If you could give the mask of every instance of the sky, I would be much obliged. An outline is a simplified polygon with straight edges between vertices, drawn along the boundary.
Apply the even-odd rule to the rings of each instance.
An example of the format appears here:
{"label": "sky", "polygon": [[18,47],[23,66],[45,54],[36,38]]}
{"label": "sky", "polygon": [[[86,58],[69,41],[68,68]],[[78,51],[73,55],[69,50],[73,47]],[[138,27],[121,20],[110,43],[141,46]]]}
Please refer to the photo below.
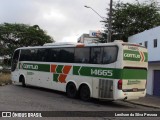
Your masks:
{"label": "sky", "polygon": [[[58,42],[77,42],[77,39],[84,33],[89,33],[90,30],[103,30],[104,26],[102,22],[102,18],[97,15],[92,9],[87,8],[83,7],[86,5],[91,7],[96,11],[103,17],[104,17],[108,16],[106,15],[107,11],[106,8],[109,8],[109,4],[110,0],[0,0],[0,24],[5,23],[3,22],[12,23],[20,23],[32,25],[39,25],[42,29],[46,31],[48,35],[52,36],[55,41]],[[127,2],[135,2],[135,0],[122,0],[120,1]],[[142,2],[146,0],[138,0]],[[117,0],[112,0],[115,1],[119,1]]]}

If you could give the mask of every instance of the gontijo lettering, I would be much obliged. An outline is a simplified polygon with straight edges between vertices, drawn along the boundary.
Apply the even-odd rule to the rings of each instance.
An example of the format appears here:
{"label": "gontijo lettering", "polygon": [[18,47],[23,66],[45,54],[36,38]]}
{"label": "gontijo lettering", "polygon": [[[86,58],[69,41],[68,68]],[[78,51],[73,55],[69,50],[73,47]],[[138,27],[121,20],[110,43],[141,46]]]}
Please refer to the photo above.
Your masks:
{"label": "gontijo lettering", "polygon": [[137,54],[134,54],[124,53],[124,57],[131,58],[141,58],[141,56]]}
{"label": "gontijo lettering", "polygon": [[26,69],[38,70],[38,65],[33,65],[27,64],[23,64],[23,68]]}

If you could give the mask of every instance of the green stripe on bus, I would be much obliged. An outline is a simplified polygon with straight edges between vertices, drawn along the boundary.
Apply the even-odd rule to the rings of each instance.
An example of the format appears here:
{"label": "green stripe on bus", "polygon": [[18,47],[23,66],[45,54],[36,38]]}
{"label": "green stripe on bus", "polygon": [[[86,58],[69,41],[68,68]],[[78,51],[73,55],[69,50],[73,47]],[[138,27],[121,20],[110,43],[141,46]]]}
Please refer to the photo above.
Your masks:
{"label": "green stripe on bus", "polygon": [[146,70],[139,70],[135,69],[137,70],[131,69],[132,70],[128,69],[120,69],[108,68],[104,68],[90,67],[86,67],[74,66],[73,69],[73,75],[88,76],[103,78],[119,79],[146,79],[147,75],[147,74]]}
{"label": "green stripe on bus", "polygon": [[50,65],[48,64],[35,64],[29,63],[26,63],[22,64],[22,69],[31,70],[37,71],[50,72]]}
{"label": "green stripe on bus", "polygon": [[38,64],[39,68],[39,72],[40,71],[50,72],[50,65],[42,64]]}
{"label": "green stripe on bus", "polygon": [[97,77],[106,78],[114,78],[116,79],[121,78],[121,69],[106,68],[89,67],[85,67],[75,66],[73,68],[73,73],[74,75],[89,76]]}
{"label": "green stripe on bus", "polygon": [[137,69],[139,70],[129,69],[124,69],[123,72],[123,79],[145,79],[146,81],[147,77],[147,71],[145,70]]}
{"label": "green stripe on bus", "polygon": [[62,73],[62,70],[64,65],[58,65],[56,69],[57,74],[58,73]]}
{"label": "green stripe on bus", "polygon": [[[123,60],[128,60],[128,61],[141,61],[142,60],[142,57],[144,59],[144,62],[147,62],[148,59],[148,54],[146,52],[140,52],[145,55],[143,56],[139,53],[139,51],[124,50],[124,54],[123,54]],[[143,57],[144,57],[144,58]]]}
{"label": "green stripe on bus", "polygon": [[140,61],[141,59],[141,55],[140,57],[139,51],[138,51],[124,50],[123,58],[124,60],[135,61]]}
{"label": "green stripe on bus", "polygon": [[[93,67],[81,66],[73,66],[73,75],[84,76],[96,77],[100,78],[104,78],[119,79],[146,79],[147,77],[147,72],[146,70],[138,69],[124,69],[108,68]],[[46,72],[50,72],[50,65],[48,64],[36,64],[28,63],[24,63],[19,66],[21,66],[20,68],[27,70],[41,71]],[[57,70],[56,68],[57,73],[62,73],[62,70],[64,65],[58,65]],[[54,81],[58,81],[58,75],[60,74],[53,74],[53,79]]]}
{"label": "green stripe on bus", "polygon": [[58,81],[59,74],[53,74],[53,81],[59,82]]}
{"label": "green stripe on bus", "polygon": [[79,75],[78,71],[80,70],[80,66],[74,66],[73,69],[73,75]]}
{"label": "green stripe on bus", "polygon": [[148,62],[148,53],[144,52],[145,60],[144,62]]}

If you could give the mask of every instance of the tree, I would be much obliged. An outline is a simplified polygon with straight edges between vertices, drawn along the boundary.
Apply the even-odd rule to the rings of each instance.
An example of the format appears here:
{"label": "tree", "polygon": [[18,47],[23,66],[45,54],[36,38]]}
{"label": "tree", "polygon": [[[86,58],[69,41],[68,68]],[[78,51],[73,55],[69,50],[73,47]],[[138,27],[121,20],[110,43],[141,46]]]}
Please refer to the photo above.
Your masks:
{"label": "tree", "polygon": [[49,35],[47,35],[45,31],[41,29],[38,25],[31,26],[24,24],[19,24],[3,23],[5,24],[0,24],[0,45],[1,49],[0,52],[0,56],[5,55],[11,55],[16,48],[26,46],[36,46],[43,45],[45,43],[55,42],[54,41]]}
{"label": "tree", "polygon": [[[128,37],[130,36],[149,29],[160,25],[160,12],[159,14],[160,8],[158,7],[158,3],[152,0],[153,1],[142,3],[141,4],[137,1],[136,3],[128,3],[118,2],[113,5],[112,25],[112,41],[114,41],[116,39],[121,39],[125,41],[128,41]],[[107,27],[108,21],[105,21],[106,32],[104,33],[107,34],[108,32]]]}

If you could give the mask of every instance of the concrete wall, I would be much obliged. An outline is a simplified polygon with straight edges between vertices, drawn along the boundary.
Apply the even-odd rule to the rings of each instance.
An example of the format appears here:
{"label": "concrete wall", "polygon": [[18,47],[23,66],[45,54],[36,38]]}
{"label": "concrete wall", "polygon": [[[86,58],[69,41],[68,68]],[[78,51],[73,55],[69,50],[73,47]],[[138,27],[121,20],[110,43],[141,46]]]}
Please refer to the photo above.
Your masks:
{"label": "concrete wall", "polygon": [[[159,53],[160,49],[160,26],[154,28],[153,29],[147,30],[138,34],[131,36],[128,38],[128,41],[134,43],[142,43],[143,46],[144,44],[144,42],[147,41],[148,43],[148,60],[151,61],[160,61],[160,57]],[[154,46],[154,39],[157,39],[157,46],[158,47],[154,48],[153,44]]]}

